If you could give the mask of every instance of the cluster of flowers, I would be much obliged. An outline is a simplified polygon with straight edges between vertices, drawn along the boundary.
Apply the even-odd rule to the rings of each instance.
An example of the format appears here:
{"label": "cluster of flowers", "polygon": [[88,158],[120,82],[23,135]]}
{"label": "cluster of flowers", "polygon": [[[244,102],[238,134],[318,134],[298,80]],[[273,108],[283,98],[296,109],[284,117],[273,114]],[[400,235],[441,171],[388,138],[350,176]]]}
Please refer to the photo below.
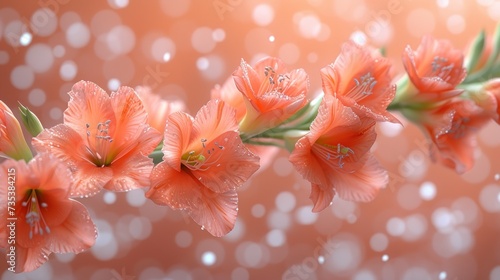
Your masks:
{"label": "cluster of flowers", "polygon": [[[0,165],[0,178],[6,178],[11,170],[16,170],[15,189],[7,188],[3,181],[0,191],[0,228],[6,228],[9,216],[17,217],[15,248],[17,259],[16,272],[31,271],[43,264],[51,253],[83,252],[94,244],[97,234],[96,228],[84,206],[72,198],[93,196],[102,190],[119,191],[147,188],[146,197],[157,204],[184,211],[197,223],[214,236],[223,236],[233,228],[238,212],[238,190],[280,147],[290,151],[289,160],[300,174],[311,183],[310,198],[314,204],[313,211],[318,212],[330,205],[334,196],[353,201],[370,201],[389,183],[389,176],[370,151],[376,139],[375,124],[379,122],[401,123],[387,110],[396,110],[423,129],[429,140],[431,158],[463,174],[473,166],[476,132],[491,119],[499,123],[500,78],[500,28],[488,39],[483,32],[474,40],[466,53],[453,47],[448,41],[425,37],[416,50],[407,47],[403,54],[403,63],[406,73],[397,79],[391,75],[391,62],[376,49],[350,42],[344,44],[336,60],[321,70],[323,94],[308,101],[307,96],[309,85],[308,76],[303,69],[287,70],[283,62],[273,57],[265,58],[252,66],[243,60],[232,76],[221,86],[216,86],[211,93],[211,99],[194,117],[184,112],[184,103],[163,100],[142,86],[137,88],[121,87],[110,95],[92,82],[80,81],[73,86],[63,123],[44,129],[37,117],[25,107],[20,107],[22,120],[27,130],[34,136],[31,143],[37,153],[34,157],[23,135],[20,124],[6,105],[0,101],[0,155],[9,158]],[[11,244],[6,231],[0,231],[0,247],[9,251]],[[7,198],[15,197],[11,213]]]}

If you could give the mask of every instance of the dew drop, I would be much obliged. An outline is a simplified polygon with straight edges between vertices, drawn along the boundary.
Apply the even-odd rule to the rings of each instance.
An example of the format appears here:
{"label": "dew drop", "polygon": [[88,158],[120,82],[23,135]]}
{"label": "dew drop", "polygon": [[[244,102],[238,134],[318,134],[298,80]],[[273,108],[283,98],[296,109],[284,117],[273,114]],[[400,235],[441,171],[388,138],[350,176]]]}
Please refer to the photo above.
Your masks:
{"label": "dew drop", "polygon": [[201,229],[201,230],[205,230],[205,228],[202,224]]}

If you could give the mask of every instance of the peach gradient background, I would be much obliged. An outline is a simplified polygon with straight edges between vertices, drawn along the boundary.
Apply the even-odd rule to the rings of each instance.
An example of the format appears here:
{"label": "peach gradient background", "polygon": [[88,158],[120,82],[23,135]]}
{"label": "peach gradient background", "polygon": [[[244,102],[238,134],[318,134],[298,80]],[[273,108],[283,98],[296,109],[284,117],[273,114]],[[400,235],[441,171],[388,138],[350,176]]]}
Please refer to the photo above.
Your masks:
{"label": "peach gradient background", "polygon": [[[234,231],[224,238],[214,238],[182,214],[144,200],[142,191],[115,194],[103,192],[95,197],[80,200],[89,208],[101,234],[94,249],[79,255],[52,255],[47,263],[38,270],[15,278],[9,271],[2,272],[1,279],[118,279],[122,273],[142,279],[279,279],[300,266],[309,279],[500,279],[500,204],[499,165],[500,129],[493,123],[480,132],[476,168],[462,176],[429,161],[422,136],[416,127],[403,121],[406,126],[380,125],[375,150],[377,157],[392,174],[391,184],[371,203],[361,204],[335,200],[332,206],[319,214],[310,214],[309,187],[292,169],[285,152],[279,153],[273,162],[240,190],[239,217]],[[54,0],[42,11],[45,1],[23,1],[3,0],[0,5],[0,98],[14,109],[19,100],[39,116],[47,128],[61,122],[71,85],[80,80],[90,80],[109,91],[118,84],[134,87],[145,83],[167,99],[180,98],[186,102],[191,114],[208,101],[211,88],[229,77],[242,58],[252,62],[266,54],[280,57],[293,68],[304,68],[310,76],[312,97],[321,88],[319,70],[334,60],[343,42],[352,37],[387,49],[387,54],[394,62],[395,74],[403,70],[400,62],[401,52],[408,43],[415,49],[423,33],[450,40],[461,49],[483,28],[490,34],[500,18],[500,1],[484,0],[471,1],[351,0],[265,1],[253,0],[177,1],[165,0],[143,1],[114,0],[94,2],[71,0]],[[22,23],[34,23],[28,31],[32,35],[26,46],[18,45]],[[215,4],[226,5],[227,10],[216,12]],[[6,262],[0,262],[0,269],[5,270]],[[333,246],[321,245],[329,240]]]}

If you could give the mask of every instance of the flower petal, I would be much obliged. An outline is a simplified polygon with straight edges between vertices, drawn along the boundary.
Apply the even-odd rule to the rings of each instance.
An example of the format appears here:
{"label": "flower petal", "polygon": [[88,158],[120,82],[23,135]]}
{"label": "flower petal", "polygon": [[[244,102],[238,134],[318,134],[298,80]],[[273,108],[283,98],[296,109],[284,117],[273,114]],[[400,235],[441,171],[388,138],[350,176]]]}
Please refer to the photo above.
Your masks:
{"label": "flower petal", "polygon": [[164,144],[162,149],[163,155],[164,153],[163,160],[165,162],[177,171],[181,171],[181,159],[183,152],[187,150],[192,138],[193,118],[189,115],[183,112],[177,112],[170,115],[167,119],[164,135]]}
{"label": "flower petal", "polygon": [[259,157],[251,153],[243,144],[237,132],[229,131],[220,135],[212,141],[207,144],[203,154],[206,159],[202,165],[191,171],[194,176],[199,179],[201,183],[208,187],[214,192],[221,193],[236,189],[249,179],[259,168]]}
{"label": "flower petal", "polygon": [[70,97],[67,108],[64,113],[64,123],[76,131],[80,135],[86,135],[87,129],[96,130],[99,124],[107,120],[111,121],[109,130],[114,131],[115,119],[109,95],[101,88],[92,82],[80,81],[74,85],[69,93]]}
{"label": "flower petal", "polygon": [[135,153],[135,154],[125,157],[120,160],[114,162],[110,167],[113,173],[112,179],[108,181],[104,188],[113,191],[129,191],[135,189],[142,188],[150,186],[150,174],[154,166],[152,159],[139,153]]}
{"label": "flower petal", "polygon": [[47,248],[54,253],[80,253],[94,245],[97,235],[97,229],[92,221],[86,208],[80,203],[76,201],[71,201],[72,205],[71,212],[65,221],[57,227],[52,228],[47,241]]}
{"label": "flower petal", "polygon": [[319,212],[323,210],[330,205],[331,205],[333,199],[335,195],[335,190],[332,188],[323,188],[319,186],[316,184],[311,184],[311,193],[309,198],[313,201],[314,205],[312,212]]}
{"label": "flower petal", "polygon": [[368,158],[364,166],[353,173],[344,173],[338,172],[331,176],[333,183],[335,189],[340,198],[346,200],[364,202],[372,201],[380,189],[385,187],[388,183],[389,179],[387,171],[383,168],[372,154],[367,154]]}
{"label": "flower petal", "polygon": [[48,258],[51,253],[47,248],[44,248],[41,244],[35,247],[27,248],[20,246],[16,246],[16,263],[15,272],[17,273],[26,272],[30,272],[38,268],[46,262]]}
{"label": "flower petal", "polygon": [[[235,131],[239,128],[235,118],[235,111],[231,107],[226,105],[223,101],[217,100],[211,100],[200,109],[196,115],[193,125],[196,132],[196,138],[205,138],[209,142],[216,137],[227,131]],[[195,144],[199,146],[199,143]]]}

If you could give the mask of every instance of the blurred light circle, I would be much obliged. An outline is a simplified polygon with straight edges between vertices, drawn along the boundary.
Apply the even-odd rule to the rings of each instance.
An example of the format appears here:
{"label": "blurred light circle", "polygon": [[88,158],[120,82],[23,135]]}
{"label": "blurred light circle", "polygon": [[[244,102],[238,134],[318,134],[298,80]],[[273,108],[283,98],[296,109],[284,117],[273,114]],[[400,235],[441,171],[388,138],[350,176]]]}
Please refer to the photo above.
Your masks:
{"label": "blurred light circle", "polygon": [[262,246],[256,243],[248,241],[246,241],[240,244],[239,244],[235,251],[236,257],[237,262],[241,265],[245,267],[254,268],[261,267],[264,263],[264,257],[265,253]]}
{"label": "blurred light circle", "polygon": [[190,246],[192,243],[193,238],[191,233],[187,231],[183,230],[177,233],[175,237],[175,241],[178,246],[182,248],[186,248]]}
{"label": "blurred light circle", "polygon": [[354,280],[377,280],[377,278],[375,274],[372,271],[364,269],[364,270],[359,271],[354,274],[354,277],[351,279]]}
{"label": "blurred light circle", "polygon": [[200,69],[203,77],[209,80],[218,80],[222,78],[222,74],[224,73],[225,69],[225,64],[224,59],[217,55],[209,55],[209,56],[198,59],[197,63],[198,69]]}
{"label": "blurred light circle", "polygon": [[482,189],[479,195],[479,201],[483,209],[487,212],[493,213],[498,212],[500,212],[500,202],[498,198],[500,194],[500,188],[498,185],[494,184],[489,184]]}
{"label": "blurred light circle", "polygon": [[274,210],[276,211],[273,211],[268,215],[267,222],[268,227],[272,229],[281,229],[285,230],[289,228],[291,225],[291,220],[290,215],[279,211]]}
{"label": "blurred light circle", "polygon": [[[391,123],[387,122],[382,122],[378,124],[379,130],[380,128],[381,133],[388,137],[395,137],[399,135],[400,135],[403,130],[403,126],[400,124]],[[366,42],[366,36],[364,39],[364,42]],[[357,39],[359,40],[363,42],[363,39]],[[362,35],[358,35],[358,37],[360,36]]]}
{"label": "blurred light circle", "polygon": [[111,5],[109,6],[115,9],[121,9],[127,7],[129,3],[129,0],[108,0],[108,4]]}
{"label": "blurred light circle", "polygon": [[299,208],[298,208],[295,213],[295,218],[298,223],[304,225],[309,225],[315,223],[318,218],[318,214],[313,212],[312,211],[312,206],[303,206]]}
{"label": "blurred light circle", "polygon": [[327,270],[337,275],[343,275],[348,272],[354,270],[358,267],[361,262],[363,256],[361,248],[359,243],[353,235],[343,233],[345,234],[339,234],[330,240],[335,246],[334,250],[329,251],[324,266]]}
{"label": "blurred light circle", "polygon": [[286,240],[286,237],[283,231],[281,230],[276,229],[269,231],[266,235],[266,241],[269,246],[274,247],[279,247],[285,244]]}
{"label": "blurred light circle", "polygon": [[325,41],[329,39],[331,34],[331,30],[329,26],[326,24],[322,23],[321,26],[320,31],[316,37],[317,40],[320,41]]}
{"label": "blurred light circle", "polygon": [[500,20],[500,2],[497,1],[491,5],[487,10],[488,14],[492,20],[496,21]]}
{"label": "blurred light circle", "polygon": [[103,66],[103,73],[105,79],[110,79],[115,78],[119,80],[121,84],[127,85],[133,78],[135,73],[135,65],[133,61],[127,56],[117,56],[117,57],[104,61]]}
{"label": "blurred light circle", "polygon": [[427,181],[425,182],[423,182],[420,187],[419,190],[420,197],[424,200],[429,201],[434,199],[436,195],[437,191],[436,190],[436,186],[433,182]]}
{"label": "blurred light circle", "polygon": [[108,81],[108,89],[112,91],[116,91],[120,87],[121,83],[118,79],[113,78]]}
{"label": "blurred light circle", "polygon": [[289,175],[294,171],[293,166],[290,162],[287,157],[280,157],[275,159],[273,165],[273,169],[277,175],[284,177]]}
{"label": "blurred light circle", "polygon": [[455,224],[454,217],[452,213],[446,208],[442,207],[440,207],[435,210],[432,214],[431,219],[432,217],[432,222],[433,224],[438,230],[447,232],[451,230]]}
{"label": "blurred light circle", "polygon": [[411,267],[405,271],[403,275],[402,280],[412,280],[416,279],[423,280],[429,280],[433,279],[429,273],[423,268],[419,267]]}
{"label": "blurred light circle", "polygon": [[69,263],[73,261],[75,259],[76,255],[75,253],[65,253],[61,254],[55,254],[56,259],[60,262],[63,263]]}
{"label": "blurred light circle", "polygon": [[[275,39],[273,35],[268,29],[261,27],[255,28],[248,31],[245,36],[244,42],[245,46],[245,50],[250,54],[263,53],[271,53],[274,48],[274,44],[273,43]],[[271,36],[273,36],[273,40],[269,40]]]}
{"label": "blurred light circle", "polygon": [[33,14],[31,18],[31,30],[38,35],[43,37],[48,36],[54,33],[57,27],[57,17],[51,9],[47,8],[43,8],[36,10]]}
{"label": "blurred light circle", "polygon": [[34,72],[38,73],[42,73],[48,71],[52,66],[54,62],[54,57],[53,57],[51,48],[45,44],[38,43],[31,46],[26,53],[25,58],[26,64],[32,68]]}
{"label": "blurred light circle", "polygon": [[107,221],[98,219],[94,221],[99,231],[95,244],[89,249],[96,259],[104,261],[113,259],[117,255],[118,251],[118,245],[114,236],[113,231],[111,225]]}
{"label": "blurred light circle", "polygon": [[46,100],[46,96],[45,92],[41,89],[37,88],[33,89],[32,89],[28,95],[28,100],[30,103],[32,105],[37,107],[42,105],[44,104]]}
{"label": "blurred light circle", "polygon": [[32,34],[28,32],[24,32],[21,36],[19,40],[20,44],[23,46],[27,46],[31,43],[32,39]]}
{"label": "blurred light circle", "polygon": [[[486,124],[484,128],[478,131],[478,137],[484,145],[491,147],[495,147],[500,146],[500,137],[496,137],[499,135],[500,131],[500,126],[495,122],[488,122],[490,123]],[[497,180],[500,179],[500,174]]]}
{"label": "blurred light circle", "polygon": [[335,196],[333,200],[331,207],[330,205],[333,214],[340,219],[346,220],[350,217],[355,214],[358,208],[357,204],[354,202],[341,199],[337,196]]}
{"label": "blurred light circle", "polygon": [[63,112],[62,109],[61,109],[57,107],[50,108],[49,115],[52,120],[54,120],[58,121],[62,119]]}
{"label": "blurred light circle", "polygon": [[70,81],[74,79],[77,73],[77,67],[76,63],[70,60],[66,61],[64,61],[61,65],[59,73],[62,80],[66,81]]}
{"label": "blurred light circle", "polygon": [[231,273],[231,280],[248,280],[250,279],[250,275],[247,269],[246,269],[242,267],[238,267],[234,269],[233,270]]}
{"label": "blurred light circle", "polygon": [[116,201],[116,195],[115,193],[110,191],[106,191],[103,196],[103,199],[106,204],[114,204]]}
{"label": "blurred light circle", "polygon": [[492,280],[496,280],[500,279],[500,265],[495,266],[491,271],[490,274],[490,279]]}
{"label": "blurred light circle", "polygon": [[464,32],[466,26],[466,22],[463,16],[459,14],[454,14],[456,15],[452,15],[447,19],[446,24],[447,27],[450,32],[454,34],[459,34]]}
{"label": "blurred light circle", "polygon": [[81,22],[81,19],[79,14],[75,12],[71,11],[69,11],[62,14],[59,19],[59,24],[61,29],[66,32],[69,27],[76,23]]}
{"label": "blurred light circle", "polygon": [[217,257],[213,252],[209,251],[202,253],[202,255],[201,260],[203,264],[207,266],[211,266],[216,262],[217,258]]}
{"label": "blurred light circle", "polygon": [[300,58],[300,50],[297,45],[296,45],[292,43],[285,43],[280,47],[278,55],[285,63],[290,65],[293,64],[297,63],[297,62]]}
{"label": "blurred light circle", "polygon": [[218,28],[214,30],[213,29],[212,35],[212,39],[216,42],[221,42],[225,39],[226,35],[224,29]]}
{"label": "blurred light circle", "polygon": [[[175,44],[173,40],[167,37],[160,37],[153,41],[153,42],[151,46],[151,53],[155,61],[162,62],[169,61],[174,54],[175,56],[176,48]],[[168,54],[167,60],[166,58],[165,60],[165,55],[167,55]]]}
{"label": "blurred light circle", "polygon": [[417,213],[409,216],[405,218],[405,230],[402,236],[402,239],[408,241],[412,242],[418,240],[424,236],[428,229],[428,224],[426,218],[421,214]]}
{"label": "blurred light circle", "polygon": [[160,7],[163,13],[164,13],[168,16],[173,17],[180,17],[182,16],[189,10],[191,2],[190,0],[177,1],[165,0],[160,0]]}
{"label": "blurred light circle", "polygon": [[474,200],[468,197],[460,197],[452,203],[451,209],[454,213],[458,212],[462,218],[461,223],[467,225],[471,224],[475,226],[479,226],[482,218],[481,213],[482,213]]}
{"label": "blurred light circle", "polygon": [[298,25],[299,32],[301,36],[307,39],[314,38],[318,36],[320,34],[322,26],[320,19],[314,14],[313,14],[307,13],[309,14],[304,14],[299,16]]}
{"label": "blurred light circle", "polygon": [[387,262],[390,258],[389,255],[385,254],[383,255],[382,255],[381,259],[383,262]]}
{"label": "blurred light circle", "polygon": [[131,28],[127,26],[123,25],[119,25],[112,28],[106,36],[106,41],[109,49],[115,54],[120,55],[126,54],[133,50],[135,43],[135,34]]}
{"label": "blurred light circle", "polygon": [[[356,31],[355,31],[351,34],[350,39],[359,45],[365,45],[367,41],[367,37],[365,33],[362,31],[358,31],[360,30]],[[394,128],[394,126],[390,126],[391,129],[389,130],[390,132],[388,133],[383,131],[383,132],[386,136],[393,137],[392,135],[395,133],[396,129],[392,129]],[[381,127],[380,125],[385,124],[390,124],[387,122],[383,122],[379,123],[379,127]]]}
{"label": "blurred light circle", "polygon": [[435,18],[432,12],[426,9],[421,8],[417,8],[410,11],[406,19],[406,25],[407,29],[412,36],[419,38],[426,34],[432,34],[435,28]]}
{"label": "blurred light circle", "polygon": [[31,67],[24,65],[19,65],[14,68],[11,73],[10,78],[12,84],[15,88],[20,89],[26,89],[32,86],[33,82],[34,82],[35,76],[34,72]]}
{"label": "blurred light circle", "polygon": [[109,10],[100,10],[92,17],[90,25],[91,31],[93,35],[97,37],[101,35],[105,34],[109,32],[115,27],[121,24],[121,19],[119,15],[115,11]]}
{"label": "blurred light circle", "polygon": [[285,213],[292,211],[294,208],[296,203],[296,199],[294,195],[290,192],[286,191],[282,191],[284,192],[281,192],[277,195],[275,200],[275,204],[278,210]]}
{"label": "blurred light circle", "polygon": [[252,14],[252,18],[255,23],[260,26],[266,26],[270,24],[274,19],[274,8],[267,4],[258,4],[253,10]]}
{"label": "blurred light circle", "polygon": [[397,217],[393,217],[388,220],[386,225],[386,229],[389,234],[393,236],[402,236],[405,231],[405,223],[403,219]]}
{"label": "blurred light circle", "polygon": [[266,211],[265,206],[261,204],[256,204],[252,206],[251,211],[252,216],[254,216],[256,218],[260,218],[264,216]]}
{"label": "blurred light circle", "polygon": [[66,31],[66,40],[68,44],[69,45],[74,48],[80,48],[84,47],[89,43],[90,39],[90,33],[89,29],[84,23],[80,22],[76,22],[69,26],[69,27]]}
{"label": "blurred light circle", "polygon": [[135,239],[140,240],[145,240],[151,235],[152,229],[152,225],[148,218],[142,217],[135,217],[130,221],[129,226],[129,232],[131,236]]}
{"label": "blurred light circle", "polygon": [[447,277],[447,273],[445,271],[441,271],[438,276],[439,280],[445,280]]}
{"label": "blurred light circle", "polygon": [[54,56],[55,57],[60,58],[64,56],[66,52],[65,47],[61,45],[58,45],[54,46],[54,47],[52,51]]}
{"label": "blurred light circle", "polygon": [[211,29],[207,27],[198,27],[193,33],[191,37],[191,43],[194,49],[199,52],[202,53],[209,53],[215,48],[216,44],[212,37],[212,29]]}
{"label": "blurred light circle", "polygon": [[369,243],[372,250],[373,250],[377,252],[381,252],[387,249],[389,242],[388,236],[383,233],[377,233],[371,236]]}

